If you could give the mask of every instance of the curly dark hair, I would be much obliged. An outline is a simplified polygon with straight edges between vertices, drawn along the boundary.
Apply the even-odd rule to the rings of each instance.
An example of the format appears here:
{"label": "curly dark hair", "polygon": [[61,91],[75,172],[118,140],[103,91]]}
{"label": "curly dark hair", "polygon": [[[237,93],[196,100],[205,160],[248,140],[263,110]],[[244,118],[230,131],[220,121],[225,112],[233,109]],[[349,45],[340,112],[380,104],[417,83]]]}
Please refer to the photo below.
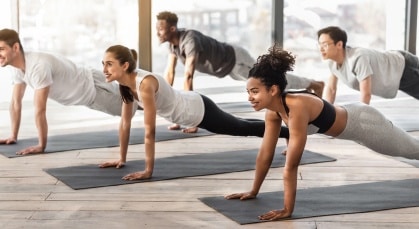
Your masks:
{"label": "curly dark hair", "polygon": [[249,72],[248,78],[255,78],[260,80],[266,87],[270,87],[274,85],[278,85],[282,93],[287,85],[286,72],[292,71],[295,63],[295,56],[290,52],[285,50],[276,42],[272,47],[268,49],[268,53],[258,57],[256,62],[253,67]]}

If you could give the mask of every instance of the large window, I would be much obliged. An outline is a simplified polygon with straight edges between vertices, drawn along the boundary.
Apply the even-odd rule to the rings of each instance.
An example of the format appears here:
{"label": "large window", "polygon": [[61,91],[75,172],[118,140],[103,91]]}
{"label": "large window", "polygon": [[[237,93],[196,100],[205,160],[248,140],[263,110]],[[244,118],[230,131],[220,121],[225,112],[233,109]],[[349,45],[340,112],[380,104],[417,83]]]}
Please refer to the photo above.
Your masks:
{"label": "large window", "polygon": [[77,63],[101,69],[101,62],[104,51],[108,46],[116,44],[122,44],[131,48],[137,49],[138,43],[138,0],[75,0],[71,1],[63,0],[19,0],[19,11],[20,35],[25,50],[31,50],[48,51],[62,54]]}
{"label": "large window", "polygon": [[[138,15],[138,0],[5,0],[1,0],[4,11],[0,15],[0,26],[19,29],[25,50],[35,50],[56,52],[66,56],[79,64],[101,68],[101,59],[104,51],[109,45],[122,44],[136,49],[138,45],[138,22],[142,15]],[[316,30],[329,25],[338,25],[348,32],[348,45],[368,47],[379,49],[404,49],[405,9],[405,1],[385,0],[284,0],[284,47],[297,55],[295,73],[311,78],[326,80],[329,74],[325,63],[321,59],[316,46],[317,40]],[[272,0],[184,0],[180,1],[166,0],[152,0],[152,34],[140,34],[152,37],[152,71],[162,75],[166,64],[168,51],[167,44],[159,44],[155,31],[156,15],[161,11],[168,10],[177,13],[179,17],[179,27],[196,29],[223,42],[235,43],[247,49],[254,58],[265,52],[272,43]],[[1,92],[9,91],[11,81],[6,81],[7,77],[0,77]],[[183,76],[183,64],[177,64],[177,76]],[[2,93],[1,100],[9,99]],[[4,75],[4,69],[1,69],[0,74]],[[213,86],[212,82],[207,86]]]}
{"label": "large window", "polygon": [[[1,28],[10,28],[18,30],[25,51],[45,51],[60,54],[72,60],[77,64],[102,69],[101,62],[105,49],[111,45],[118,44],[122,44],[131,48],[137,49],[138,45],[138,0],[76,0],[72,1],[62,0],[2,0],[2,9],[11,9],[9,10],[3,10],[0,16],[0,24]],[[9,102],[11,94],[11,80],[8,76],[10,73],[7,68],[0,68],[0,102]],[[32,99],[32,89],[28,88],[24,99]]]}

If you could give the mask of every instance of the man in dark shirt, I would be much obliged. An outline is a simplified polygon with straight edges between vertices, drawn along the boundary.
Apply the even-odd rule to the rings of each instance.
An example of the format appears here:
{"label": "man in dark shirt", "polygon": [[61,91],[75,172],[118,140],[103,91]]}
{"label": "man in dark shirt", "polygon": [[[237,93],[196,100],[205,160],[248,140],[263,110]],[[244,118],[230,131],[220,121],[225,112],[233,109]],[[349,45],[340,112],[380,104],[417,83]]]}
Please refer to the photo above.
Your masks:
{"label": "man in dark shirt", "polygon": [[[237,46],[218,41],[195,30],[178,29],[177,26],[178,19],[177,15],[171,12],[164,11],[157,15],[157,34],[161,43],[170,42],[170,49],[171,53],[169,57],[168,64],[166,69],[165,76],[169,83],[173,84],[177,59],[179,58],[185,66],[185,77],[184,90],[193,90],[193,76],[195,70],[222,78],[228,75],[236,80],[246,81],[250,69],[252,68],[255,61],[245,49]],[[289,88],[297,89],[306,88],[321,96],[324,84],[323,82],[309,79],[288,74],[287,76]]]}
{"label": "man in dark shirt", "polygon": [[[185,66],[184,79],[184,90],[193,90],[193,78],[195,70],[221,78],[227,75],[236,80],[247,81],[249,71],[253,66],[255,61],[248,52],[244,48],[234,45],[218,41],[195,30],[177,29],[178,16],[174,13],[165,11],[157,14],[157,26],[156,24],[157,35],[161,43],[170,42],[170,53],[167,66],[165,73],[165,77],[169,84],[173,85],[177,61],[178,57]],[[305,88],[321,97],[323,92],[324,82],[305,78],[287,74],[288,88],[297,89],[301,89]],[[178,129],[181,127],[175,124],[171,129]]]}

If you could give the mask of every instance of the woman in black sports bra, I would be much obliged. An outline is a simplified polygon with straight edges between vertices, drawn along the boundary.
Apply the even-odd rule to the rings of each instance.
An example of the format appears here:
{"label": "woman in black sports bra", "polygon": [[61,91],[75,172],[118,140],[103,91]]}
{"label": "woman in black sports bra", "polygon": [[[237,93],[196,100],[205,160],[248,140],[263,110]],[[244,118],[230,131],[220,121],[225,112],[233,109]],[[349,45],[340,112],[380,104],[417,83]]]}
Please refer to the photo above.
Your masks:
{"label": "woman in black sports bra", "polygon": [[302,92],[284,92],[287,82],[285,75],[287,71],[293,70],[295,58],[290,52],[281,49],[277,44],[269,49],[269,53],[259,57],[256,64],[250,71],[247,83],[248,99],[256,111],[267,109],[265,116],[265,133],[256,161],[255,177],[251,191],[243,193],[228,194],[225,199],[235,199],[240,198],[241,200],[252,199],[256,197],[268,171],[274,155],[280,129],[282,121],[289,127],[289,140],[286,155],[286,163],[283,170],[284,194],[284,207],[279,210],[273,210],[258,217],[262,220],[275,220],[290,217],[294,208],[296,196],[298,167],[307,139],[307,134],[320,133],[338,138],[356,141],[377,152],[393,156],[401,156],[413,159],[419,159],[419,141],[401,129],[395,126],[374,108],[365,104],[358,103],[341,106],[335,106],[310,93]]}

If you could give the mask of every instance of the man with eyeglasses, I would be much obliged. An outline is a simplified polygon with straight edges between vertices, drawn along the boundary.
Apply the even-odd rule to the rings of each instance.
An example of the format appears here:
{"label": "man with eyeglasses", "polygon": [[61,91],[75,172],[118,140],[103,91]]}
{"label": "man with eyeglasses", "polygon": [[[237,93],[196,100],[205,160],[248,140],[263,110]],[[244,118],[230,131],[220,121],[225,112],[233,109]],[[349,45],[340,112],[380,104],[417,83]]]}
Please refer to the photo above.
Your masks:
{"label": "man with eyeglasses", "polygon": [[325,99],[331,103],[335,101],[338,80],[342,80],[342,82],[351,88],[360,91],[360,101],[369,105],[372,95],[376,95],[385,98],[395,98],[399,89],[400,90],[419,100],[419,62],[418,57],[408,52],[399,50],[380,51],[372,49],[347,46],[347,35],[345,31],[338,27],[334,26],[329,26],[318,31],[318,46],[323,59],[330,60],[329,67],[331,74],[325,88]]}

